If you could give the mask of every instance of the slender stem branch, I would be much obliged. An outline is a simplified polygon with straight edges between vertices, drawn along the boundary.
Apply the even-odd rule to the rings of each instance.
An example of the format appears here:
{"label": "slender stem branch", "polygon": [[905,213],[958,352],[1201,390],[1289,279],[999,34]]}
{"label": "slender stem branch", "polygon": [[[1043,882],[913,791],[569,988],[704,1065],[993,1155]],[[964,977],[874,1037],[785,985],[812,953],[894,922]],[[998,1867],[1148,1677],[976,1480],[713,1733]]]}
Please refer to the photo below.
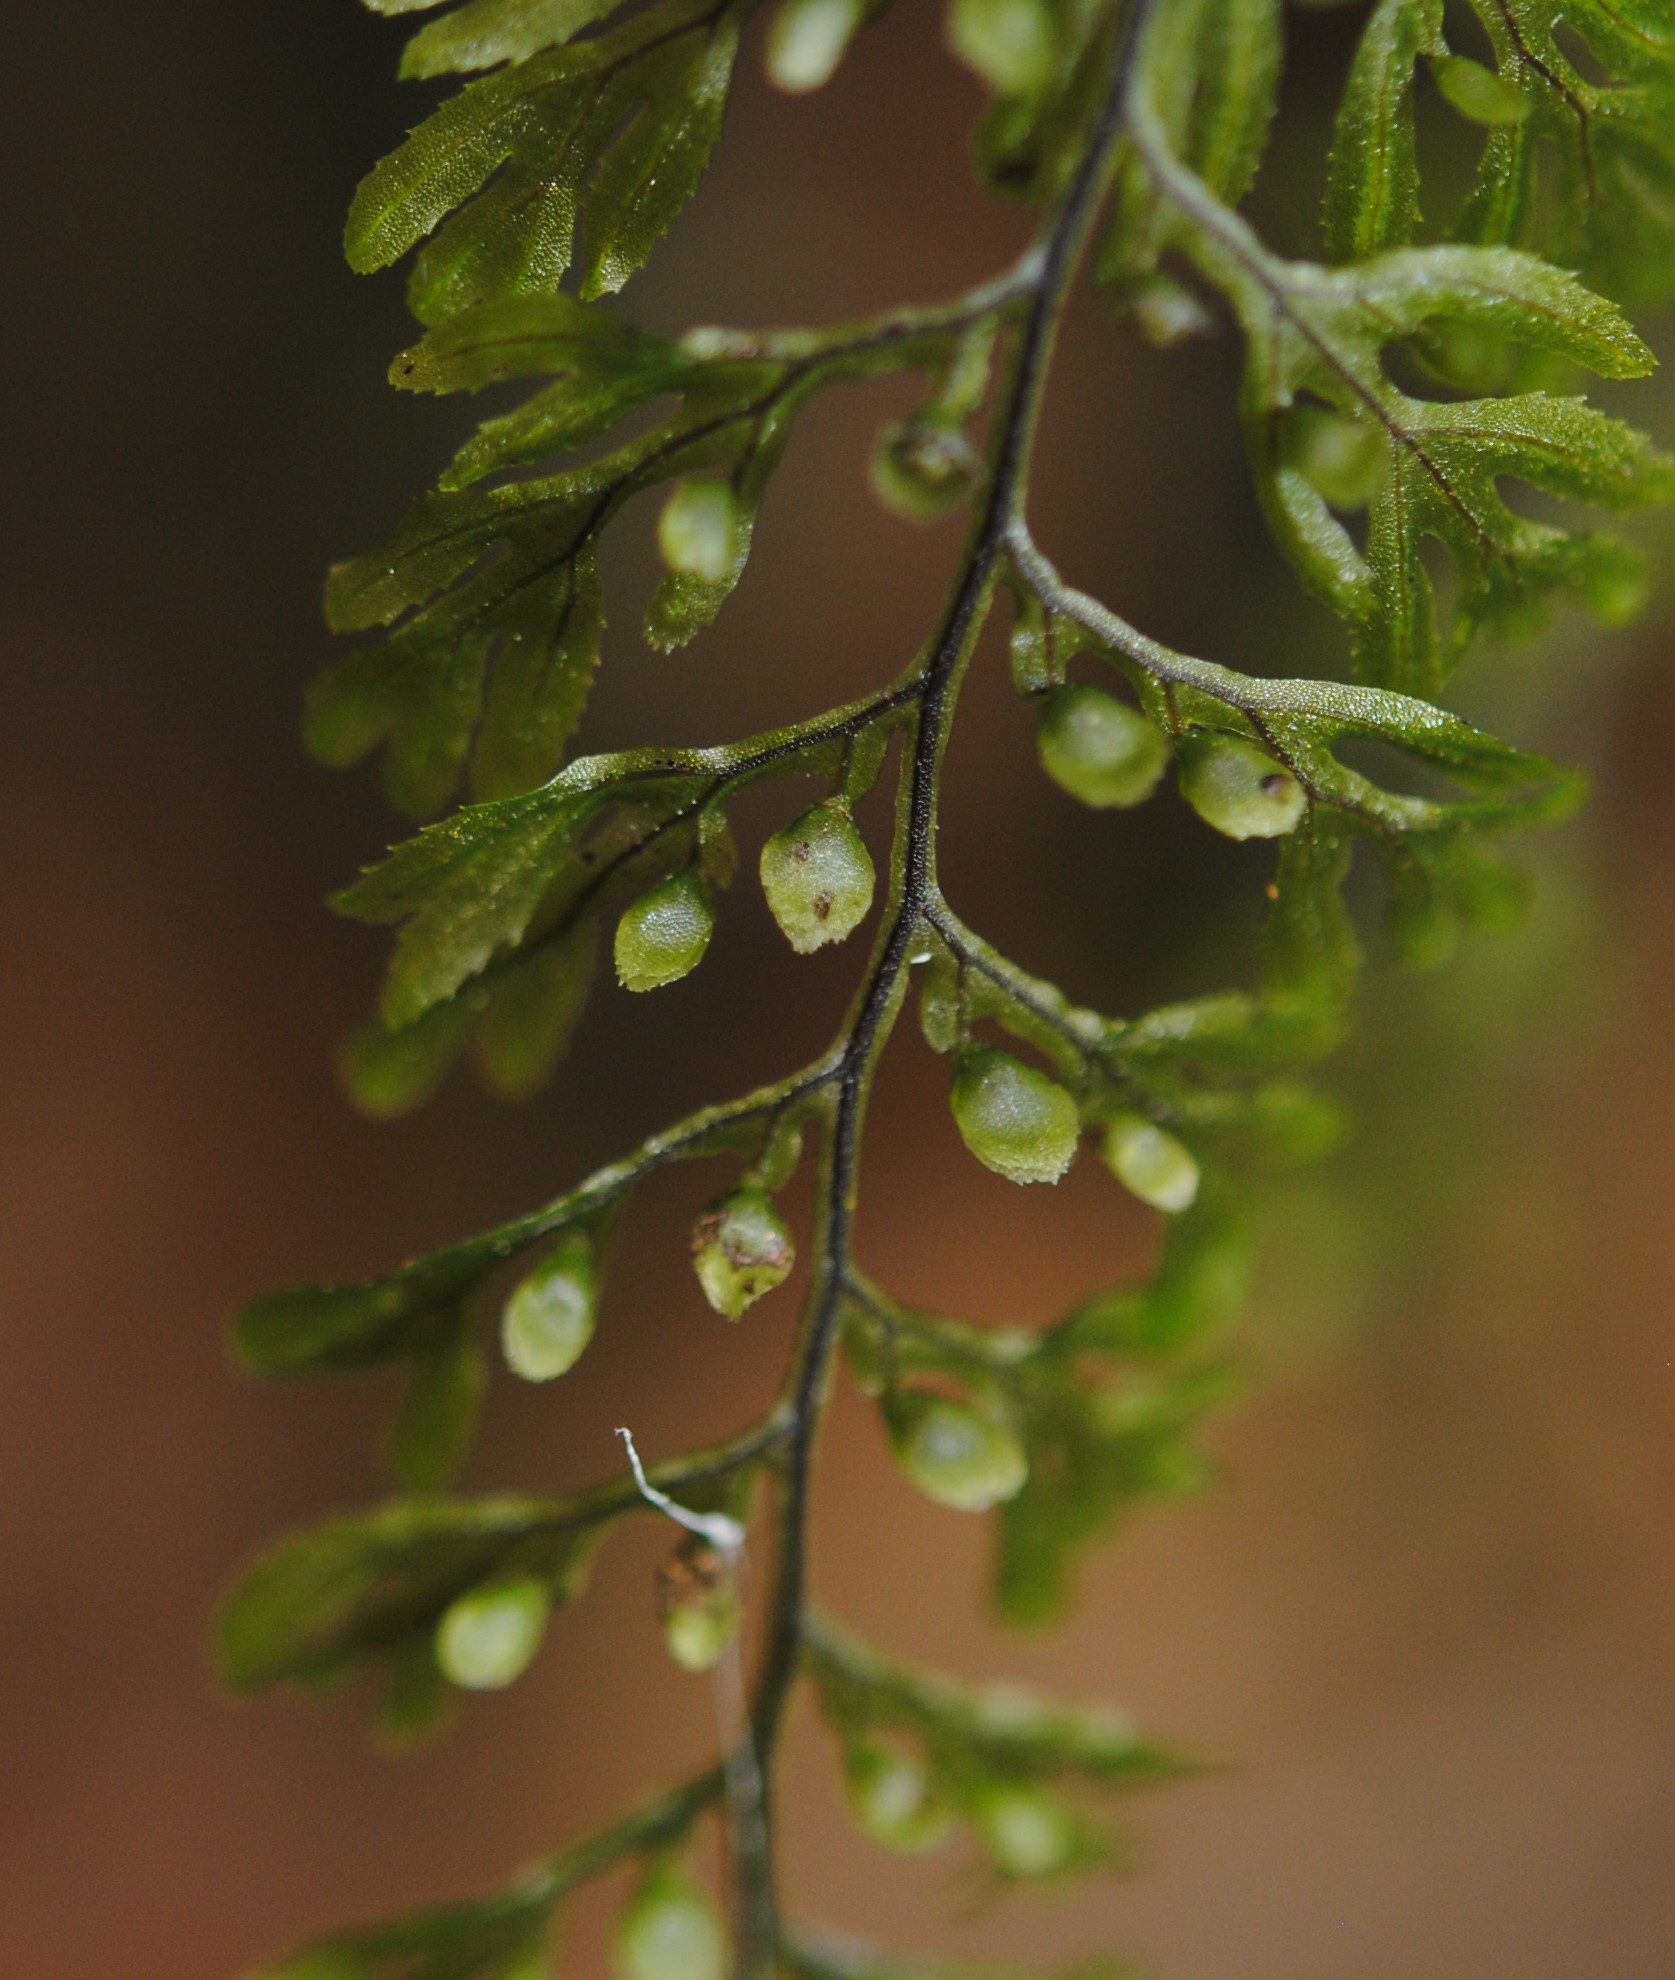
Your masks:
{"label": "slender stem branch", "polygon": [[605,1830],[596,1832],[547,1859],[520,1893],[531,1905],[550,1905],[629,1856],[674,1841],[690,1828],[697,1816],[723,1792],[722,1768],[714,1767],[639,1805]]}
{"label": "slender stem branch", "polygon": [[625,1199],[646,1178],[666,1165],[718,1151],[729,1135],[750,1123],[812,1106],[838,1076],[839,1060],[831,1054],[793,1075],[730,1102],[707,1107],[646,1138],[627,1155],[594,1171],[575,1187],[533,1211],[419,1259],[370,1288],[393,1296],[388,1318],[393,1325],[435,1306],[443,1298],[462,1298],[473,1292],[496,1268],[515,1259],[546,1238],[583,1223]]}
{"label": "slender stem branch", "polygon": [[1229,261],[1246,281],[1255,283],[1274,312],[1285,320],[1377,424],[1422,467],[1439,493],[1488,556],[1505,555],[1418,433],[1392,411],[1391,396],[1342,359],[1305,307],[1299,307],[1299,273],[1307,278],[1308,269],[1285,263],[1265,248],[1244,219],[1220,201],[1197,175],[1173,156],[1164,129],[1137,79],[1126,112],[1134,143],[1156,188],[1191,220],[1194,232],[1179,243],[1208,279],[1227,290],[1221,272]]}
{"label": "slender stem branch", "polygon": [[[907,763],[892,869],[897,874],[890,914],[841,1046],[821,1182],[822,1235],[802,1334],[787,1384],[790,1420],[778,1532],[778,1571],[754,1713],[757,1752],[767,1774],[799,1652],[805,1603],[807,1532],[812,1457],[845,1294],[858,1177],[861,1127],[873,1068],[892,1027],[911,953],[935,885],[935,838],[940,771],[961,679],[984,621],[1011,528],[1020,514],[1050,360],[1066,295],[1106,188],[1122,122],[1144,0],[1131,0],[1106,92],[1069,185],[1045,227],[1012,373],[997,414],[989,488],[922,678],[923,688]],[[769,1823],[760,1855],[735,1862],[739,1935],[735,1980],[771,1980],[778,1968],[780,1945]]]}
{"label": "slender stem branch", "polygon": [[1096,1013],[1071,1004],[1054,986],[1033,978],[968,929],[938,894],[925,902],[925,919],[963,966],[984,976],[1047,1028],[1054,1032],[1083,1063],[1104,1063],[1110,1024]]}
{"label": "slender stem branch", "polygon": [[[1077,623],[1167,687],[1190,687],[1236,710],[1298,781],[1313,802],[1358,818],[1368,807],[1344,801],[1344,789],[1328,789],[1316,778],[1305,759],[1273,728],[1270,717],[1306,713],[1320,697],[1319,683],[1246,678],[1220,664],[1178,653],[1138,630],[1104,603],[1066,584],[1035,543],[1021,518],[1009,528],[1007,544],[1015,569],[1043,606]],[[1371,787],[1356,784],[1343,787],[1358,790]]]}

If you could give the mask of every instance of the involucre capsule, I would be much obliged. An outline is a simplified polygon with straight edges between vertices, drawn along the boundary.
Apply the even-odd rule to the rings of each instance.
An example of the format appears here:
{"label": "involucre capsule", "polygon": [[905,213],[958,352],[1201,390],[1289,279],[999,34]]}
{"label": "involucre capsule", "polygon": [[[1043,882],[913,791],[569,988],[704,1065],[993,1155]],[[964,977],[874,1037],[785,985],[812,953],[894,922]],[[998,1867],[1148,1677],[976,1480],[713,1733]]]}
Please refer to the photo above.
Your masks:
{"label": "involucre capsule", "polygon": [[1077,1104],[1067,1091],[1043,1073],[992,1047],[970,1047],[959,1055],[951,1095],[953,1116],[969,1151],[988,1168],[1018,1183],[1055,1182],[1068,1170],[1077,1150],[1079,1127]]}
{"label": "involucre capsule", "polygon": [[936,1847],[949,1836],[958,1819],[952,1806],[938,1790],[922,1760],[882,1741],[866,1740],[850,1747],[844,1759],[849,1801],[858,1826],[874,1843],[904,1853],[919,1853]]}
{"label": "involucre capsule", "polygon": [[677,1862],[664,1861],[651,1864],[620,1914],[612,1940],[612,1964],[620,1980],[724,1980],[729,1958],[728,1936],[710,1897]]}
{"label": "involucre capsule", "polygon": [[698,1534],[688,1534],[659,1567],[656,1584],[657,1609],[669,1653],[676,1663],[690,1672],[711,1670],[738,1633],[743,1616],[735,1568]]}
{"label": "involucre capsule", "polygon": [[769,27],[765,51],[765,65],[770,82],[787,93],[808,93],[821,87],[834,75],[864,15],[860,0],[786,0]]}
{"label": "involucre capsule", "polygon": [[1036,741],[1045,772],[1068,794],[1095,808],[1122,808],[1136,805],[1149,797],[1164,773],[1169,757],[1169,745],[1159,730],[1138,711],[1091,686],[1079,684],[1057,688],[1048,698]]}
{"label": "involucre capsule", "polygon": [[1112,1122],[1106,1134],[1103,1151],[1107,1164],[1125,1187],[1141,1200],[1162,1211],[1175,1214],[1187,1208],[1196,1199],[1200,1182],[1199,1165],[1188,1149],[1172,1134],[1137,1115],[1124,1115]]}
{"label": "involucre capsule", "polygon": [[504,1357],[514,1373],[531,1382],[549,1381],[569,1371],[593,1337],[597,1302],[597,1281],[591,1245],[583,1234],[569,1236],[518,1284],[503,1309],[501,1331]]}
{"label": "involucre capsule", "polygon": [[703,1291],[713,1309],[728,1319],[738,1319],[752,1303],[781,1284],[793,1268],[795,1252],[791,1234],[765,1191],[748,1183],[721,1200],[699,1218],[692,1231],[694,1266]]}
{"label": "involucre capsule", "polygon": [[695,968],[707,949],[716,921],[710,890],[696,873],[685,870],[666,879],[630,905],[619,920],[614,940],[614,960],[619,981],[629,991],[644,992],[675,982]]}
{"label": "involucre capsule", "polygon": [[1076,1852],[1077,1834],[1074,1819],[1061,1801],[1035,1787],[1010,1784],[996,1784],[980,1792],[971,1810],[973,1823],[991,1861],[1005,1874],[1018,1877],[1041,1877],[1067,1867]]}
{"label": "involucre capsule", "polygon": [[737,504],[732,491],[724,481],[678,483],[665,502],[658,522],[658,545],[665,564],[673,571],[715,583],[732,577],[738,559],[739,523]]}
{"label": "involucre capsule", "polygon": [[1002,96],[1026,96],[1045,81],[1054,60],[1054,34],[1049,12],[1040,0],[955,0],[948,17],[947,34],[952,51]]}
{"label": "involucre capsule", "polygon": [[473,1690],[501,1689],[512,1683],[531,1664],[545,1633],[550,1607],[548,1594],[541,1581],[527,1577],[474,1590],[456,1600],[443,1615],[436,1630],[436,1658],[444,1674],[456,1685]]}
{"label": "involucre capsule", "polygon": [[1306,810],[1307,796],[1294,776],[1257,744],[1235,738],[1198,736],[1181,747],[1179,781],[1182,794],[1206,823],[1230,838],[1280,837],[1295,829]]}
{"label": "involucre capsule", "polygon": [[769,908],[793,949],[804,954],[845,938],[865,918],[874,897],[875,872],[871,856],[845,805],[835,799],[817,805],[765,842],[760,857],[760,877]]}
{"label": "involucre capsule", "polygon": [[1015,1432],[994,1410],[922,1390],[898,1391],[885,1401],[886,1420],[893,1452],[904,1473],[928,1498],[951,1509],[980,1512],[1017,1495],[1028,1475],[1028,1458]]}
{"label": "involucre capsule", "polygon": [[869,469],[872,488],[879,501],[890,512],[908,522],[932,524],[953,511],[970,495],[978,480],[979,460],[961,428],[925,418],[890,424],[881,429],[874,446]]}

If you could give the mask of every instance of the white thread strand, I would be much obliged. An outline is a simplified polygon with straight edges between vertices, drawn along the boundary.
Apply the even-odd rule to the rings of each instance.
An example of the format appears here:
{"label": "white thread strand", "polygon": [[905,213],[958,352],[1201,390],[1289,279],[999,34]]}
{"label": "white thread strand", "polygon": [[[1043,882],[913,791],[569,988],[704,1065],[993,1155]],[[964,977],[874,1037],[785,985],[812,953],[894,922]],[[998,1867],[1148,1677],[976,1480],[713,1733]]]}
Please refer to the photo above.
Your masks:
{"label": "white thread strand", "polygon": [[[712,1671],[712,1691],[723,1758],[723,1778],[729,1847],[735,1862],[762,1859],[768,1847],[764,1783],[751,1725],[743,1671],[741,1632],[730,1638]],[[698,1513],[684,1507],[649,1482],[629,1428],[618,1427],[638,1490],[647,1501],[680,1526],[703,1539],[716,1549],[742,1590],[746,1528],[726,1513]]]}

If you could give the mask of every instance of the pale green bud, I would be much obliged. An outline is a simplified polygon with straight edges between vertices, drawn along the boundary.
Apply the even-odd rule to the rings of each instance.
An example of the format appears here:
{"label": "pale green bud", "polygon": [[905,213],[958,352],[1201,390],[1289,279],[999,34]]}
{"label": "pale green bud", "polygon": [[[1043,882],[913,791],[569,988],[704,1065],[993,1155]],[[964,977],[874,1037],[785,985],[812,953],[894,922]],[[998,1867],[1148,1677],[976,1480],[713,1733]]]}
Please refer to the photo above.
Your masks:
{"label": "pale green bud", "polygon": [[1201,818],[1219,832],[1236,839],[1283,836],[1296,828],[1306,810],[1307,796],[1295,777],[1265,751],[1250,741],[1200,735],[1181,748],[1179,776],[1180,791]]}
{"label": "pale green bud", "polygon": [[1008,637],[1010,670],[1014,687],[1021,696],[1034,697],[1046,694],[1058,681],[1055,641],[1049,636],[1049,622],[1038,601],[1030,595],[1018,600]]}
{"label": "pale green bud", "polygon": [[894,1455],[906,1476],[932,1501],[955,1510],[980,1512],[1017,1495],[1028,1475],[1028,1458],[1014,1431],[994,1411],[922,1390],[895,1391],[885,1402],[886,1420]]}
{"label": "pale green bud", "polygon": [[952,1090],[952,1113],[967,1148],[983,1165],[1017,1183],[1057,1182],[1075,1157],[1079,1133],[1078,1109],[1072,1096],[1045,1074],[992,1047],[970,1047],[959,1055]]}
{"label": "pale green bud", "polygon": [[620,1980],[725,1980],[730,1955],[726,1930],[710,1898],[680,1865],[666,1861],[650,1865],[619,1916],[612,1942],[612,1964]]}
{"label": "pale green bud", "polygon": [[1628,545],[1618,542],[1604,549],[1582,580],[1582,596],[1589,609],[1605,624],[1611,627],[1621,627],[1631,622],[1645,605],[1650,589],[1649,572],[1643,560]]}
{"label": "pale green bud", "polygon": [[957,961],[946,949],[937,948],[926,965],[920,992],[920,1019],[922,1035],[933,1050],[940,1054],[954,1050],[960,1044],[963,1022],[960,973]]}
{"label": "pale green bud", "polygon": [[658,521],[659,551],[670,570],[714,583],[731,577],[738,559],[739,519],[736,500],[728,483],[717,481],[679,483],[667,498]]}
{"label": "pale green bud", "polygon": [[685,871],[669,877],[637,900],[623,913],[615,933],[614,956],[618,980],[630,991],[645,992],[678,980],[693,970],[704,955],[714,930],[715,914],[709,890],[697,873]]}
{"label": "pale green bud", "polygon": [[1147,1204],[1171,1214],[1185,1210],[1196,1199],[1200,1182],[1199,1166],[1190,1152],[1177,1138],[1138,1115],[1125,1115],[1112,1122],[1106,1134],[1103,1151],[1107,1164],[1126,1188]]}
{"label": "pale green bud", "polygon": [[516,1964],[504,1968],[498,1976],[498,1980],[551,1980],[554,1972],[551,1948],[547,1945],[532,1947],[528,1954],[518,1957]]}
{"label": "pale green bud", "polygon": [[586,1237],[578,1234],[568,1238],[519,1282],[503,1309],[501,1331],[504,1358],[513,1372],[529,1382],[549,1381],[569,1371],[591,1340],[595,1326],[597,1287],[592,1248]]}
{"label": "pale green bud", "polygon": [[550,1608],[547,1590],[539,1580],[527,1577],[475,1590],[457,1599],[442,1616],[436,1632],[436,1656],[441,1669],[453,1683],[465,1689],[486,1690],[508,1687],[529,1665],[539,1648],[545,1632]]}
{"label": "pale green bud", "polygon": [[1214,320],[1200,299],[1173,278],[1156,273],[1139,281],[1128,291],[1125,299],[1130,318],[1142,339],[1154,349],[1171,348],[1190,337],[1205,335],[1214,329]]}
{"label": "pale green bud", "polygon": [[953,52],[1002,96],[1025,96],[1047,81],[1055,58],[1052,21],[1042,0],[954,0],[948,18],[947,36]]}
{"label": "pale green bud", "polygon": [[1462,55],[1447,55],[1432,63],[1432,74],[1443,97],[1461,116],[1476,124],[1491,127],[1521,124],[1532,114],[1533,102],[1520,88],[1486,66]]}
{"label": "pale green bud", "polygon": [[721,1554],[700,1536],[693,1533],[680,1542],[659,1568],[656,1583],[657,1610],[670,1655],[682,1668],[695,1673],[711,1669],[738,1634],[743,1615],[735,1572]]}
{"label": "pale green bud", "polygon": [[853,1814],[863,1833],[881,1846],[906,1853],[920,1853],[937,1847],[946,1840],[958,1820],[955,1810],[938,1791],[922,1761],[888,1745],[870,1741],[850,1746],[845,1757],[846,1780]]}
{"label": "pale green bud", "polygon": [[1287,449],[1289,457],[1331,506],[1343,512],[1364,508],[1376,492],[1384,475],[1389,443],[1381,429],[1367,421],[1354,419],[1317,405],[1303,404],[1294,407],[1288,424]]}
{"label": "pale green bud", "polygon": [[964,433],[957,427],[929,420],[915,419],[888,425],[880,431],[870,461],[870,478],[874,493],[885,508],[905,521],[925,524],[940,520],[968,497],[978,480],[979,461]]}
{"label": "pale green bud", "polygon": [[845,805],[828,799],[770,838],[762,848],[759,874],[771,913],[794,950],[803,955],[848,936],[868,913],[874,896],[875,872],[871,856]]}
{"label": "pale green bud", "polygon": [[1070,795],[1095,808],[1121,808],[1136,805],[1152,794],[1168,763],[1170,747],[1162,734],[1144,715],[1090,685],[1071,685],[1058,688],[1048,697],[1037,740],[1040,757],[1048,776]]}
{"label": "pale green bud", "polygon": [[821,88],[834,74],[863,18],[863,9],[858,0],[791,0],[778,11],[769,29],[765,51],[766,71],[771,84],[788,93],[806,93]]}
{"label": "pale green bud", "polygon": [[1035,1788],[1012,1784],[992,1786],[983,1790],[970,1809],[972,1820],[990,1860],[1004,1873],[1018,1877],[1040,1877],[1065,1868],[1075,1856],[1078,1838],[1074,1818],[1059,1800]]}
{"label": "pale green bud", "polygon": [[694,1226],[691,1239],[696,1273],[709,1305],[726,1318],[737,1320],[750,1305],[785,1281],[793,1268],[795,1253],[792,1237],[765,1190],[745,1184],[703,1213]]}

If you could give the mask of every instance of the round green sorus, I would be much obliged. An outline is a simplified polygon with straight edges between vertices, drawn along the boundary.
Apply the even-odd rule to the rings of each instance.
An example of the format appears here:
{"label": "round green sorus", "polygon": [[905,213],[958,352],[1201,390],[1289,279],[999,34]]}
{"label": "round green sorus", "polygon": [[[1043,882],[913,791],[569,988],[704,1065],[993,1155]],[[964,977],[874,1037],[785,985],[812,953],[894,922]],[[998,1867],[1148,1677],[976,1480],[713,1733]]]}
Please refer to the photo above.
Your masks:
{"label": "round green sorus", "polygon": [[969,1813],[987,1854],[1000,1871],[1014,1877],[1039,1877],[1066,1868],[1076,1854],[1078,1839],[1076,1823],[1069,1810],[1057,1798],[1032,1787],[1008,1783],[987,1786],[973,1799]]}
{"label": "round green sorus", "polygon": [[737,502],[728,483],[717,481],[679,483],[670,494],[660,514],[657,533],[660,553],[670,570],[714,583],[731,577],[738,559],[739,521]]}
{"label": "round green sorus", "polygon": [[908,522],[931,523],[940,520],[967,499],[977,482],[978,460],[964,433],[958,427],[923,418],[886,425],[877,436],[870,462],[870,481],[876,497],[889,512]]}
{"label": "round green sorus", "polygon": [[1056,1182],[1068,1169],[1076,1154],[1079,1132],[1078,1109],[1072,1096],[1046,1075],[994,1048],[969,1047],[959,1055],[950,1098],[955,1121],[969,1151],[987,1167],[1017,1183]]}
{"label": "round green sorus", "polygon": [[1242,739],[1201,735],[1190,739],[1179,751],[1179,783],[1182,794],[1205,822],[1232,839],[1280,837],[1294,830],[1304,815],[1308,799],[1297,779],[1263,748]]}
{"label": "round green sorus", "polygon": [[765,50],[765,67],[770,82],[786,93],[807,93],[822,87],[836,71],[864,15],[860,0],[787,0],[770,23]]}
{"label": "round green sorus", "polygon": [[781,1284],[792,1270],[796,1254],[791,1234],[765,1191],[747,1183],[708,1209],[694,1225],[691,1238],[696,1274],[710,1306],[726,1318],[737,1320],[752,1303]]}
{"label": "round green sorus", "polygon": [[893,1452],[904,1473],[928,1498],[953,1510],[981,1512],[1016,1495],[1028,1476],[1028,1459],[1012,1428],[993,1410],[923,1390],[897,1390],[885,1400],[885,1415]]}
{"label": "round green sorus", "polygon": [[695,1673],[711,1670],[729,1644],[736,1639],[743,1618],[735,1569],[703,1537],[692,1533],[678,1544],[658,1570],[656,1589],[658,1613],[670,1655],[682,1668]]}
{"label": "round green sorus", "polygon": [[1026,96],[1046,81],[1056,56],[1052,21],[1042,0],[954,0],[947,21],[948,42],[954,53],[1002,96]]}
{"label": "round green sorus", "polygon": [[1188,1149],[1174,1136],[1139,1115],[1123,1115],[1111,1122],[1104,1139],[1103,1152],[1108,1166],[1130,1192],[1153,1207],[1171,1214],[1185,1210],[1196,1199],[1200,1182],[1200,1167]]}
{"label": "round green sorus", "polygon": [[529,1382],[553,1380],[573,1367],[593,1336],[597,1302],[597,1280],[591,1243],[583,1234],[572,1234],[519,1282],[502,1311],[501,1336],[505,1360],[513,1372]]}
{"label": "round green sorus", "polygon": [[1160,731],[1141,713],[1092,686],[1077,684],[1057,688],[1047,699],[1036,743],[1045,772],[1067,793],[1094,808],[1127,808],[1151,796],[1169,761],[1169,745]]}
{"label": "round green sorus", "polygon": [[870,1740],[853,1743],[845,1753],[845,1772],[851,1808],[858,1826],[872,1840],[887,1848],[905,1853],[921,1853],[937,1847],[947,1839],[957,1822],[957,1813],[937,1789],[922,1761],[889,1744]]}
{"label": "round green sorus", "polygon": [[667,1859],[650,1864],[618,1918],[612,1942],[612,1964],[621,1980],[724,1980],[730,1958],[727,1930],[707,1894],[680,1864]]}
{"label": "round green sorus", "polygon": [[630,905],[621,916],[615,933],[614,956],[617,975],[624,988],[634,992],[645,992],[679,980],[696,967],[706,951],[715,926],[714,904],[708,886],[691,870],[672,875]]}
{"label": "round green sorus", "polygon": [[848,936],[867,914],[874,898],[876,875],[870,854],[845,805],[836,799],[823,802],[770,838],[762,848],[759,870],[764,893],[774,918],[794,950],[803,955]]}
{"label": "round green sorus", "polygon": [[539,1580],[527,1577],[474,1590],[456,1600],[439,1620],[435,1641],[437,1660],[446,1677],[464,1689],[485,1690],[504,1688],[522,1674],[537,1653],[545,1632],[550,1606],[547,1590]]}

